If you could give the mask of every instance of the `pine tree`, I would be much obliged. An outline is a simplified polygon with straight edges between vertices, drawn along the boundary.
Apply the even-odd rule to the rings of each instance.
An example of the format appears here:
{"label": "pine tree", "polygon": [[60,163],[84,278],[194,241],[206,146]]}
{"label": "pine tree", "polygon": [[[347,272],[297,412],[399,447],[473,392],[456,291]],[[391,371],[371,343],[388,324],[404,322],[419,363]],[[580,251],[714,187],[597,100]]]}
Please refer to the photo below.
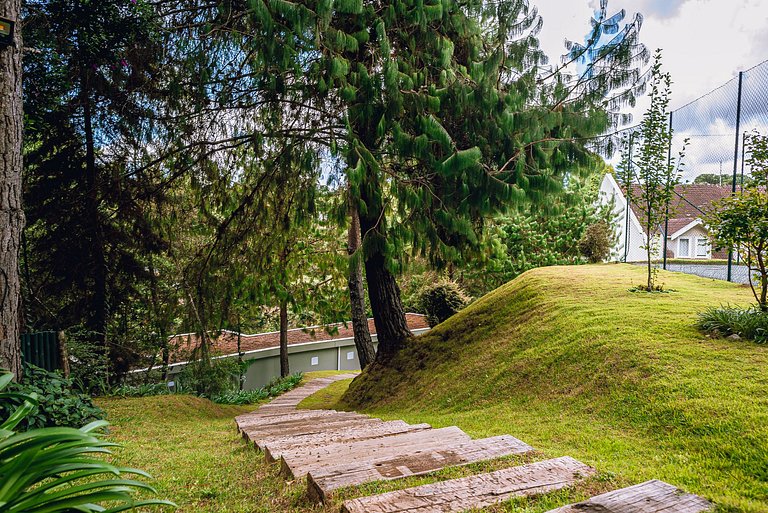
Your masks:
{"label": "pine tree", "polygon": [[[0,157],[0,212],[3,218],[0,224],[0,240],[3,248],[0,254],[0,287],[2,298],[0,305],[0,367],[9,370],[18,379],[22,373],[20,336],[21,322],[21,296],[19,270],[19,251],[24,223],[21,194],[22,176],[22,134],[23,112],[21,91],[22,71],[21,62],[22,44],[20,24],[17,24],[12,45],[5,47],[0,46],[0,115]],[[21,0],[3,2],[0,15],[15,21],[20,19]]]}
{"label": "pine tree", "polygon": [[[409,336],[395,275],[403,269],[407,251],[426,257],[437,267],[448,265],[480,249],[486,217],[511,208],[537,202],[560,191],[568,169],[591,158],[583,140],[600,134],[615,121],[611,107],[633,100],[633,83],[639,76],[635,64],[646,56],[637,39],[638,23],[631,24],[620,39],[600,52],[592,76],[570,79],[560,67],[540,74],[544,59],[535,37],[542,20],[525,0],[488,3],[447,0],[388,0],[381,2],[310,0],[255,0],[246,6],[227,2],[214,9],[178,10],[159,4],[175,27],[181,27],[178,71],[195,77],[175,81],[187,86],[192,99],[178,105],[176,134],[165,156],[187,153],[189,159],[179,173],[220,153],[245,145],[280,145],[286,140],[300,140],[326,149],[346,166],[343,176],[360,219],[364,265],[382,361],[397,351]],[[200,106],[192,111],[183,112],[186,105]]]}

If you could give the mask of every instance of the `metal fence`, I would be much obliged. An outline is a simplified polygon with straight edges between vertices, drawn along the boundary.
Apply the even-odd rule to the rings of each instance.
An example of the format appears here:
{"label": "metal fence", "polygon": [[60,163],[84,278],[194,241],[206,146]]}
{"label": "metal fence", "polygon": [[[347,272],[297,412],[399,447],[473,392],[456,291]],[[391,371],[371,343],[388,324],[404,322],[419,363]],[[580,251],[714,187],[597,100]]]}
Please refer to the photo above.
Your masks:
{"label": "metal fence", "polygon": [[58,332],[52,331],[44,331],[46,332],[28,333],[21,334],[21,348],[23,361],[49,371],[61,370],[67,372],[65,359],[62,349],[61,336]]}
{"label": "metal fence", "polygon": [[[707,238],[707,231],[702,219],[715,200],[733,194],[739,194],[750,177],[749,166],[744,164],[749,158],[745,143],[747,135],[755,131],[768,136],[768,60],[738,74],[728,82],[670,113],[669,120],[673,135],[669,159],[674,162],[681,149],[685,147],[680,169],[681,185],[676,188],[671,211],[660,228],[658,259],[658,266],[670,270],[741,283],[749,283],[749,269],[741,263],[737,249],[729,248],[719,251],[711,246]],[[623,204],[624,218],[621,222],[619,259],[630,262],[637,260],[633,247],[647,243],[646,233],[631,229],[630,217],[636,214],[637,206]],[[639,125],[621,131],[619,135],[639,134]]]}

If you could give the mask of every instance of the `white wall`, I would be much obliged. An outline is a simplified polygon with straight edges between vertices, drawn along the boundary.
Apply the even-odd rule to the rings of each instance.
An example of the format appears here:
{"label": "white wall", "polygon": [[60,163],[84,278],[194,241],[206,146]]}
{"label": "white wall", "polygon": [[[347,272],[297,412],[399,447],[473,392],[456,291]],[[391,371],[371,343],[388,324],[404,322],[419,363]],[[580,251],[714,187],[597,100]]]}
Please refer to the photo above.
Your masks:
{"label": "white wall", "polygon": [[[611,261],[623,261],[626,253],[626,262],[635,262],[647,260],[645,245],[647,239],[639,221],[632,210],[627,211],[627,205],[626,198],[612,175],[606,174],[601,184],[598,199],[599,205],[609,205],[613,200],[613,218],[614,232],[617,237],[611,252]],[[654,258],[661,258],[663,249],[659,235],[655,239]],[[629,214],[629,230],[628,247],[625,252],[627,213]]]}

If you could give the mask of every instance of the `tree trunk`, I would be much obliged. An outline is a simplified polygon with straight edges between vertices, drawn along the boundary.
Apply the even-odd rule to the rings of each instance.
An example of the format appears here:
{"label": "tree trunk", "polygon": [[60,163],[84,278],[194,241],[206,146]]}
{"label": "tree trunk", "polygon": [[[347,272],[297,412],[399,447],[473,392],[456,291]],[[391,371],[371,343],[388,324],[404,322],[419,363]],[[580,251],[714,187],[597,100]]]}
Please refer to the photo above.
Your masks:
{"label": "tree trunk", "polygon": [[350,258],[350,264],[348,278],[348,287],[350,299],[353,330],[355,344],[358,354],[361,369],[365,369],[375,358],[375,351],[369,330],[365,306],[362,265],[359,255],[355,255],[361,245],[360,236],[360,220],[357,208],[350,204],[350,224],[348,234],[348,254]]}
{"label": "tree trunk", "polygon": [[405,342],[412,335],[407,325],[404,309],[401,302],[400,291],[394,276],[386,267],[384,254],[376,253],[368,258],[365,264],[369,298],[374,318],[378,342],[378,350],[377,357],[379,361],[385,362],[400,350]]}
{"label": "tree trunk", "polygon": [[[406,322],[405,312],[401,302],[400,293],[395,277],[387,268],[385,256],[382,251],[380,244],[370,244],[373,248],[366,253],[365,267],[369,299],[375,323],[378,343],[377,361],[386,362],[401,349],[404,343],[411,335]],[[379,227],[384,225],[384,213],[380,211],[369,211],[367,216],[360,218],[361,230],[365,237],[382,237],[378,232]]]}
{"label": "tree trunk", "polygon": [[280,304],[280,361],[281,377],[285,377],[289,375],[290,371],[289,369],[288,350],[288,325],[287,302],[286,300],[282,300]]}
{"label": "tree trunk", "polygon": [[[19,24],[16,24],[14,46],[0,48],[0,366],[12,372],[17,379],[21,377],[20,310],[21,289],[19,271],[19,255],[21,235],[24,224],[24,215],[22,207],[22,129],[23,121],[21,49],[22,45]],[[18,21],[20,17],[20,0],[4,0],[0,8],[0,13],[3,17]]]}
{"label": "tree trunk", "polygon": [[85,181],[88,200],[88,218],[86,222],[90,223],[90,244],[92,249],[93,281],[93,290],[91,310],[90,329],[97,335],[93,338],[101,352],[108,357],[109,351],[107,344],[107,268],[105,252],[105,244],[99,210],[99,187],[96,166],[92,108],[90,94],[89,71],[85,70],[81,75],[81,101],[83,110],[86,158],[86,170]]}

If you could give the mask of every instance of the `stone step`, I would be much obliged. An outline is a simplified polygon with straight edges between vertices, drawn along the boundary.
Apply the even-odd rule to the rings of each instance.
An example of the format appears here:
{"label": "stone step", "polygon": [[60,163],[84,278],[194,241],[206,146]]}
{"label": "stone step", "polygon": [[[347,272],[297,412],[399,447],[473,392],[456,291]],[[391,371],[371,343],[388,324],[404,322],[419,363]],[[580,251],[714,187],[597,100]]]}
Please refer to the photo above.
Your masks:
{"label": "stone step", "polygon": [[283,451],[299,448],[308,448],[327,445],[333,443],[370,439],[422,430],[431,429],[430,424],[421,424],[411,425],[401,420],[395,420],[366,426],[362,425],[325,430],[315,433],[300,435],[287,435],[282,434],[262,439],[257,445],[264,451],[267,462],[278,461]]}
{"label": "stone step", "polygon": [[468,442],[472,439],[457,426],[427,430],[390,436],[369,440],[336,443],[318,447],[300,448],[283,451],[281,458],[281,470],[287,477],[303,477],[311,471],[328,466],[388,456],[395,456],[405,452],[412,452],[419,449],[446,449],[459,444]]}
{"label": "stone step", "polygon": [[260,448],[263,444],[263,440],[276,436],[283,436],[294,435],[299,436],[304,435],[321,433],[328,430],[347,428],[363,428],[377,425],[383,423],[381,419],[362,417],[360,418],[337,418],[339,419],[328,418],[320,420],[316,419],[312,422],[305,422],[294,424],[281,426],[276,428],[268,426],[248,427],[247,425],[243,430],[243,436]]}
{"label": "stone step", "polygon": [[373,496],[359,498],[345,501],[342,507],[342,513],[394,513],[398,512],[419,513],[437,513],[460,512],[468,509],[486,507],[519,496],[530,496],[549,492],[573,485],[581,479],[594,473],[594,469],[569,457],[563,457],[483,474],[405,489]]}
{"label": "stone step", "polygon": [[640,484],[602,494],[591,498],[586,501],[552,510],[548,513],[699,513],[712,510],[712,504],[699,496],[687,493],[670,484],[657,480],[652,480]]}
{"label": "stone step", "polygon": [[379,480],[393,480],[415,475],[424,474],[450,466],[461,465],[517,454],[521,454],[534,450],[530,446],[511,436],[504,435],[478,440],[474,440],[451,447],[436,449],[423,449],[415,446],[410,450],[404,450],[396,456],[390,456],[368,460],[364,459],[341,465],[324,467],[310,472],[307,478],[308,486],[308,494],[311,499],[323,503],[333,491],[343,487],[356,485]]}

